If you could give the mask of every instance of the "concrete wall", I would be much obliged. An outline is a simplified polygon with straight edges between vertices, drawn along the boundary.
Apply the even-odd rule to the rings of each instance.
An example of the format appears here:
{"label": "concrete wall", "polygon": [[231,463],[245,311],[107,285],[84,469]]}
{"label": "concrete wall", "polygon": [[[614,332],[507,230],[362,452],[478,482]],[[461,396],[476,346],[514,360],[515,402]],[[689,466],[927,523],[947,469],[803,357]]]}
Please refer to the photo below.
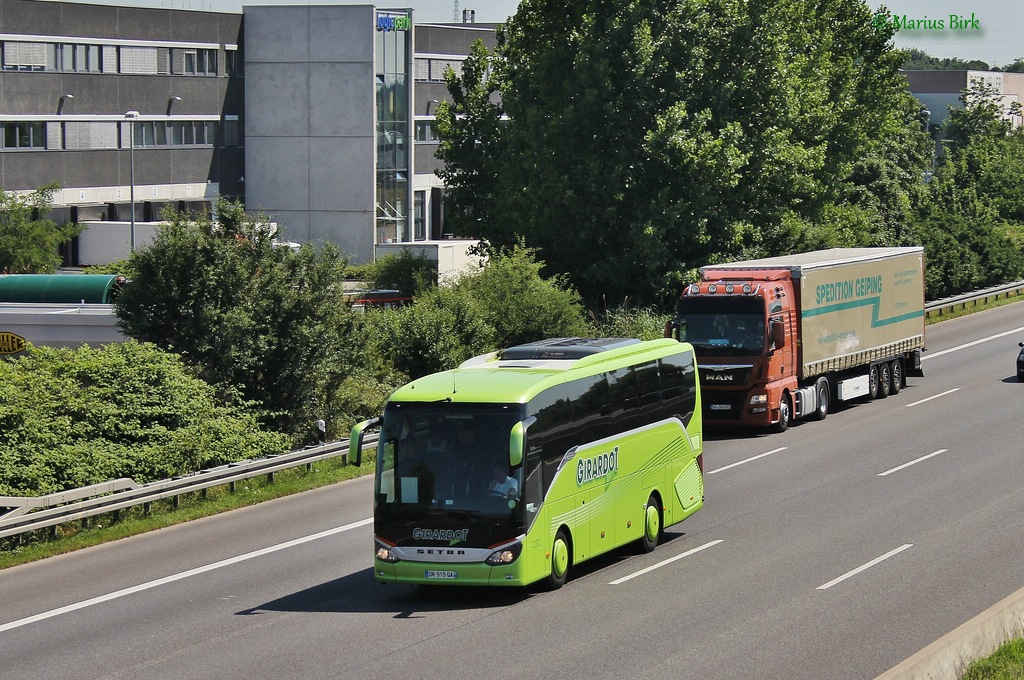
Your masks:
{"label": "concrete wall", "polygon": [[479,256],[470,255],[470,249],[479,244],[479,240],[461,239],[426,241],[405,243],[377,244],[376,249],[377,258],[389,255],[397,255],[402,250],[407,250],[417,256],[423,256],[438,264],[438,283],[442,284],[453,281],[462,274],[479,270]]}
{"label": "concrete wall", "polygon": [[35,346],[66,347],[78,347],[84,344],[95,347],[115,342],[125,342],[127,338],[116,325],[117,319],[110,305],[54,305],[2,303],[0,307],[0,332],[11,332]]}
{"label": "concrete wall", "polygon": [[246,209],[261,209],[281,225],[285,240],[335,242],[357,262],[369,261],[373,255],[375,207],[374,54],[374,7],[368,6],[249,6],[245,7],[246,81]]}

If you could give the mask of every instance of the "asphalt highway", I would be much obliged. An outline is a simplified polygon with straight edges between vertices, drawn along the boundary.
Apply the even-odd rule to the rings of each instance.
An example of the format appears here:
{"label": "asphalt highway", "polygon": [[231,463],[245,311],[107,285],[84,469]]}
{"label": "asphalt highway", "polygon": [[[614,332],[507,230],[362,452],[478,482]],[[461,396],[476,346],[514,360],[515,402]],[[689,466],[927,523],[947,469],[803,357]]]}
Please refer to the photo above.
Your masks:
{"label": "asphalt highway", "polygon": [[669,529],[665,542],[647,556],[625,549],[580,566],[567,586],[556,592],[378,586],[372,578],[371,480],[361,479],[0,572],[0,676],[13,679],[223,678],[654,678],[871,679],[1024,585],[1024,417],[1024,386],[1013,378],[1017,342],[1024,340],[1024,305],[1017,304],[930,326],[923,378],[913,378],[897,396],[840,407],[823,422],[800,423],[779,434],[709,434],[705,446],[706,504],[698,514]]}

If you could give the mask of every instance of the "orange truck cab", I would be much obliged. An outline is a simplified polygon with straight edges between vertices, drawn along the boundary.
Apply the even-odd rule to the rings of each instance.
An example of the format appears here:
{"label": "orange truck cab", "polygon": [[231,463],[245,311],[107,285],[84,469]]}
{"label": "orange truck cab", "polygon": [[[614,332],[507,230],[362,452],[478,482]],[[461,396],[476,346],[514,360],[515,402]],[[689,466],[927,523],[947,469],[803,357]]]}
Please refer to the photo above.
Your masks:
{"label": "orange truck cab", "polygon": [[924,289],[923,250],[919,247],[894,248],[843,248],[703,267],[700,271],[700,281],[686,287],[678,303],[676,316],[666,327],[666,333],[694,346],[703,396],[703,417],[706,425],[764,428],[781,431],[798,418],[824,419],[834,402],[862,398],[880,398],[899,391],[906,385],[906,376],[922,376],[920,354],[924,347]]}

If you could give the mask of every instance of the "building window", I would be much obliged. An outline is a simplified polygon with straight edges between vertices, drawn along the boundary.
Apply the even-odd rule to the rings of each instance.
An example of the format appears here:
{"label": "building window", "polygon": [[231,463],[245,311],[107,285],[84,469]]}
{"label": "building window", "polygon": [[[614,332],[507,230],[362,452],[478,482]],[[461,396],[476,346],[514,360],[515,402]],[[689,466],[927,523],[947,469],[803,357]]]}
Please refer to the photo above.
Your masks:
{"label": "building window", "polygon": [[414,191],[414,240],[426,240],[426,222],[425,218],[426,196],[426,191]]}
{"label": "building window", "polygon": [[415,141],[419,143],[437,143],[440,141],[434,126],[434,121],[430,120],[417,120],[415,123]]}
{"label": "building window", "polygon": [[20,42],[3,42],[3,70],[40,71],[45,70],[47,64],[46,43]]}
{"label": "building window", "polygon": [[119,72],[126,74],[158,74],[158,50],[154,47],[139,47],[121,46],[119,50],[120,61]]}
{"label": "building window", "polygon": [[178,146],[210,146],[214,144],[216,128],[216,123],[212,121],[137,121],[134,125],[134,144],[136,148]]}
{"label": "building window", "polygon": [[39,122],[11,122],[3,124],[4,133],[3,138],[3,145],[5,149],[46,149],[45,123]]}
{"label": "building window", "polygon": [[240,146],[239,124],[239,117],[236,115],[225,115],[224,120],[224,136],[223,145],[226,147],[236,147]]}
{"label": "building window", "polygon": [[47,69],[51,70],[71,72],[92,72],[97,73],[102,72],[102,46],[95,45],[57,43],[47,44]]}
{"label": "building window", "polygon": [[103,149],[118,149],[118,124],[113,122],[102,122],[68,121],[63,124],[64,148],[68,150]]}
{"label": "building window", "polygon": [[244,69],[243,67],[244,61],[237,50],[229,50],[225,52],[226,58],[226,67],[227,71],[226,75],[236,77],[244,77]]}
{"label": "building window", "polygon": [[463,59],[454,57],[450,58],[435,58],[421,57],[414,60],[414,80],[422,82],[444,82],[444,76],[446,71],[450,66],[457,77],[461,77],[463,63]]}
{"label": "building window", "polygon": [[187,75],[217,75],[217,50],[213,49],[186,49],[184,52],[184,73]]}

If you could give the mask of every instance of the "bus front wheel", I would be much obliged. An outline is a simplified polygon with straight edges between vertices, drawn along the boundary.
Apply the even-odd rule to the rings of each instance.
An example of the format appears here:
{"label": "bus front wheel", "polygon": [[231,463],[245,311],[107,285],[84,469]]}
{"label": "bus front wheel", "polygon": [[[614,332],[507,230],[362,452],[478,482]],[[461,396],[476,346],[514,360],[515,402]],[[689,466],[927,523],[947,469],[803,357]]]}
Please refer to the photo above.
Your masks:
{"label": "bus front wheel", "polygon": [[646,553],[652,552],[658,544],[661,532],[661,516],[656,497],[653,493],[649,499],[645,508],[644,529],[640,543],[642,551]]}
{"label": "bus front wheel", "polygon": [[560,529],[555,536],[551,552],[551,571],[548,578],[548,585],[551,590],[555,590],[564,585],[567,579],[570,565],[571,563],[569,542],[564,531]]}

